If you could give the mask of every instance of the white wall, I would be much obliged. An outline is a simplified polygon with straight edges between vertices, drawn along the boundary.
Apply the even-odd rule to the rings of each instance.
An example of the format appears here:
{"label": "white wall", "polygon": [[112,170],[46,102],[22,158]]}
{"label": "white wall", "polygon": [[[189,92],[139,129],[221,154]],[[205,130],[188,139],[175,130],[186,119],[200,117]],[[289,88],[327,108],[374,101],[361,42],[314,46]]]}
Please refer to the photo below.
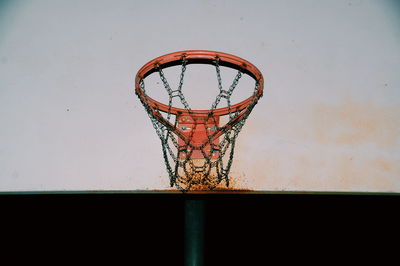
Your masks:
{"label": "white wall", "polygon": [[237,186],[260,190],[366,191],[400,192],[400,151],[399,146],[400,124],[400,5],[394,1],[156,1],[1,1],[0,9],[0,191],[65,190],[168,189],[168,179],[162,157],[160,143],[142,106],[134,94],[134,74],[144,63],[162,54],[189,49],[215,50],[235,54],[252,62],[263,72],[266,82],[264,96],[254,110],[239,136],[232,174]]}

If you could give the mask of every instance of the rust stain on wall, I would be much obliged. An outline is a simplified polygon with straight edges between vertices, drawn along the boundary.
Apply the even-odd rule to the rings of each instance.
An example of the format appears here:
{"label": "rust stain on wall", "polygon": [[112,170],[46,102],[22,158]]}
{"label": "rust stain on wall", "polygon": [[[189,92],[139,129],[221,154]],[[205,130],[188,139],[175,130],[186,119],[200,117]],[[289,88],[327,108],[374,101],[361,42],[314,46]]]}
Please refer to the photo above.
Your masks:
{"label": "rust stain on wall", "polygon": [[394,173],[398,174],[398,178],[400,179],[400,162],[398,162],[390,161],[382,157],[381,157],[374,159],[371,163],[373,166],[380,170],[385,172]]}
{"label": "rust stain on wall", "polygon": [[303,106],[292,112],[281,108],[266,118],[263,123],[250,123],[244,127],[241,137],[237,144],[237,151],[235,155],[234,168],[238,170],[232,173],[233,181],[243,173],[247,174],[243,179],[248,181],[246,185],[239,178],[237,186],[257,190],[294,190],[327,191],[398,191],[400,187],[400,162],[397,151],[400,143],[400,105],[386,106],[371,102],[345,99],[341,102],[329,104],[318,104],[305,107]]}
{"label": "rust stain on wall", "polygon": [[[332,154],[328,152],[325,154],[304,154],[294,151],[293,154],[274,154],[274,159],[261,158],[255,163],[261,167],[250,170],[247,175],[255,179],[251,183],[252,189],[275,190],[285,190],[346,191],[393,191],[400,187],[400,163],[396,158],[384,157],[376,155],[362,157],[364,156],[358,151],[343,152],[337,151]],[[271,162],[276,160],[276,164]]]}
{"label": "rust stain on wall", "polygon": [[374,143],[383,148],[387,148],[394,147],[398,142],[400,134],[400,106],[379,106],[375,104],[366,102],[364,103],[356,102],[348,99],[337,105],[317,105],[314,110],[313,119],[315,138],[318,142],[329,142],[341,145],[354,145],[367,142]]}
{"label": "rust stain on wall", "polygon": [[353,187],[360,187],[363,183],[367,184],[369,179],[370,179],[367,171],[364,170],[369,167],[364,168],[360,167],[359,161],[350,156],[344,156],[332,162],[331,173],[331,180],[337,183],[337,187],[340,189],[350,189]]}

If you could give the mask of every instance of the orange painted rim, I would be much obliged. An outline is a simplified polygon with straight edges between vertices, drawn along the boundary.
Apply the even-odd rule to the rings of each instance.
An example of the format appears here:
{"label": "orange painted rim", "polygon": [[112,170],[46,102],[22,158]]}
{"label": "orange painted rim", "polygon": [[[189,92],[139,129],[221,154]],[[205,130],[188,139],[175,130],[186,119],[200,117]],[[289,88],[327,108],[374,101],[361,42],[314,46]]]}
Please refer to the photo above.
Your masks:
{"label": "orange painted rim", "polygon": [[[145,94],[140,87],[140,81],[156,68],[163,65],[178,61],[182,61],[184,57],[188,60],[208,60],[212,61],[219,60],[219,62],[231,64],[239,68],[252,74],[256,81],[258,81],[259,86],[255,95],[248,98],[241,102],[231,106],[231,108],[227,107],[219,108],[212,111],[213,115],[219,116],[226,115],[232,110],[241,111],[245,109],[255,98],[260,98],[263,93],[263,86],[264,81],[261,72],[253,64],[242,58],[229,54],[215,51],[197,50],[190,50],[186,51],[175,52],[158,57],[145,64],[138,72],[135,79],[135,91],[138,96],[139,97],[150,105],[150,107],[158,110],[176,115],[188,114],[189,110],[174,107],[170,107],[155,100]],[[210,113],[210,110],[191,110],[190,115],[205,115]]]}

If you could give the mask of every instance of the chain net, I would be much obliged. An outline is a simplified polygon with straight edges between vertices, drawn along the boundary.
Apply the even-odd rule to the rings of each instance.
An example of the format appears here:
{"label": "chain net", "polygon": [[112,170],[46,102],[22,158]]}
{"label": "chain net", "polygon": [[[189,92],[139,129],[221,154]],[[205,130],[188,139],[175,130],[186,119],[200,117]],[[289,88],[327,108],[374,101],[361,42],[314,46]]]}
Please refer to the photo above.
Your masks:
{"label": "chain net", "polygon": [[[233,160],[236,140],[248,116],[258,101],[256,94],[260,83],[256,80],[250,103],[243,109],[233,109],[231,103],[231,96],[244,72],[240,68],[228,90],[223,89],[219,60],[218,56],[212,62],[215,67],[219,92],[205,117],[200,117],[191,109],[182,92],[186,68],[188,62],[183,55],[179,83],[176,89],[171,88],[163,72],[163,67],[158,65],[156,69],[169,97],[168,104],[168,111],[162,116],[161,111],[154,106],[150,104],[149,98],[146,92],[144,79],[140,79],[140,88],[144,93],[144,97],[139,97],[147,112],[154,128],[161,141],[163,155],[171,186],[175,186],[182,191],[193,190],[205,190],[214,189],[221,186],[223,181],[228,188],[230,180],[229,175]],[[191,127],[180,125],[180,117],[172,119],[173,113],[172,103],[174,98],[178,98],[186,111],[182,118],[192,121]],[[223,126],[219,126],[219,117],[213,113],[218,107],[222,99],[226,99],[229,121]],[[195,141],[196,133],[203,126],[203,137],[200,143]],[[160,117],[166,117],[167,123],[160,121]]]}

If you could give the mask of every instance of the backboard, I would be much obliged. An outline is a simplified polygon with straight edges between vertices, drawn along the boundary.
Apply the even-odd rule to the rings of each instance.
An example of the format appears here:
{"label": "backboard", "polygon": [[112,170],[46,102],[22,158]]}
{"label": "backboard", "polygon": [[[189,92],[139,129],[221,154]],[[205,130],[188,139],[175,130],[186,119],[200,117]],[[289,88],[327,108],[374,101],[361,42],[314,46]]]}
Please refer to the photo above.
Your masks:
{"label": "backboard", "polygon": [[[171,187],[158,137],[148,116],[135,94],[135,75],[144,64],[159,56],[179,51],[195,50],[220,51],[242,58],[255,65],[265,77],[264,96],[253,110],[237,137],[234,158],[228,176],[230,190],[260,193],[356,193],[361,192],[400,193],[400,151],[399,147],[400,103],[400,79],[398,73],[400,58],[397,9],[391,1],[365,1],[351,4],[340,1],[321,2],[307,1],[288,3],[281,1],[255,1],[250,4],[239,1],[174,1],[124,1],[114,2],[82,1],[77,3],[44,1],[39,3],[3,1],[0,10],[0,125],[0,192],[7,193],[54,191],[119,191],[155,193],[168,191],[179,194],[179,189]],[[215,65],[189,64],[186,70],[183,92],[192,110],[209,110],[219,91]],[[146,87],[147,95],[168,106],[169,96],[155,71],[146,78],[155,85]],[[243,74],[231,98],[232,103],[238,103],[251,96],[254,90],[254,79]],[[163,70],[171,88],[179,88],[181,64]],[[238,72],[221,65],[222,88],[229,88]],[[190,128],[191,121],[178,121],[180,127]],[[184,104],[175,97],[177,108],[185,108]],[[226,117],[220,117],[218,123],[223,124]],[[210,149],[219,142],[209,142]],[[178,147],[185,143],[178,139]]]}

